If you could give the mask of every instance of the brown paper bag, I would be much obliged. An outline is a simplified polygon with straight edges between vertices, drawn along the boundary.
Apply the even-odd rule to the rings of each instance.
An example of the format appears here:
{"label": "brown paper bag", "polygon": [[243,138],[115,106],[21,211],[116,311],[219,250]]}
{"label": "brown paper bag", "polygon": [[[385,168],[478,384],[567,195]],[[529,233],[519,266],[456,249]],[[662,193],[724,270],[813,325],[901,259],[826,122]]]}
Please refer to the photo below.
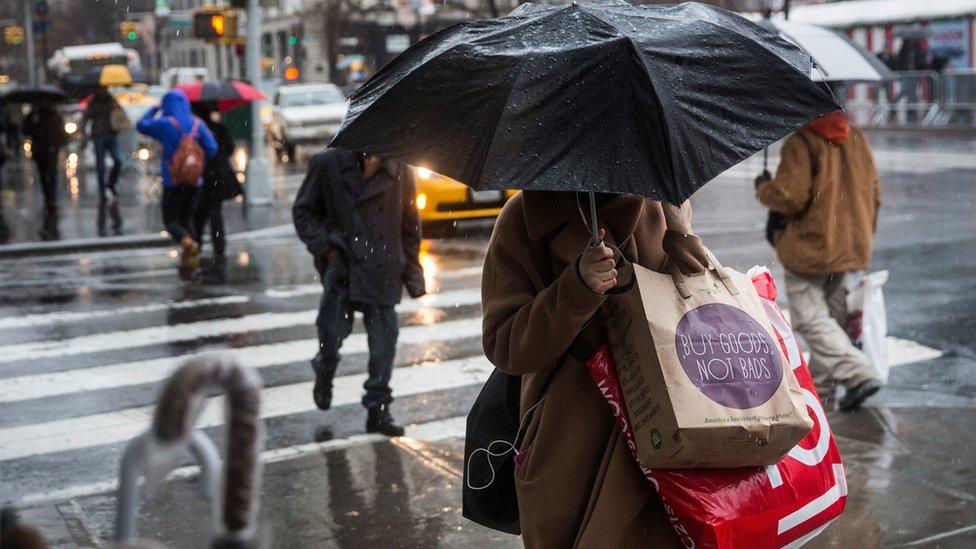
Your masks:
{"label": "brown paper bag", "polygon": [[712,270],[687,277],[674,268],[670,274],[660,274],[634,264],[635,285],[630,291],[610,297],[603,309],[613,356],[636,439],[642,466],[650,468],[724,468],[775,464],[812,429],[812,422],[801,397],[801,389],[784,356],[753,285],[746,275],[722,267],[712,256]]}

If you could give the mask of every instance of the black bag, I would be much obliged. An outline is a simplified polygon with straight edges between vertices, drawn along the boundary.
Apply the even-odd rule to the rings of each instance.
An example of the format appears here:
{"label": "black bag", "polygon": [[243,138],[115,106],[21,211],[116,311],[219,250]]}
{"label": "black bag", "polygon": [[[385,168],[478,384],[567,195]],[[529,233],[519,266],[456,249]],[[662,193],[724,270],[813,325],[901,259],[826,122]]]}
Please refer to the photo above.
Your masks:
{"label": "black bag", "polygon": [[515,485],[515,465],[513,445],[517,449],[521,441],[515,440],[519,429],[521,377],[509,375],[496,368],[489,377],[468,414],[466,425],[462,495],[462,516],[485,527],[516,535],[520,534],[519,513]]}
{"label": "black bag", "polygon": [[778,234],[787,228],[789,221],[788,217],[782,213],[770,210],[768,214],[766,226],[765,230],[766,238],[770,245],[775,245],[775,240]]}

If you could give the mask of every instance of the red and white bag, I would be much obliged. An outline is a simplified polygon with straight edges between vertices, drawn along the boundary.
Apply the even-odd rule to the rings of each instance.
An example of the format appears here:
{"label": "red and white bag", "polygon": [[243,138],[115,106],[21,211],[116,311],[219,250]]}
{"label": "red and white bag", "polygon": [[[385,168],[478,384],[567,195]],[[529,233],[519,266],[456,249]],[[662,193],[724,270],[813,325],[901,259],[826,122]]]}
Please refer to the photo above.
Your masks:
{"label": "red and white bag", "polygon": [[[788,322],[776,302],[776,287],[771,275],[766,268],[755,268],[748,273],[761,298],[766,312],[803,392],[803,397],[815,427],[776,466],[729,469],[641,469],[659,494],[674,528],[687,548],[744,548],[753,549],[799,547],[814,537],[843,512],[847,497],[846,479],[840,455],[812,380]],[[589,361],[588,366],[591,376],[608,402],[635,459],[639,456],[610,351],[604,346]]]}

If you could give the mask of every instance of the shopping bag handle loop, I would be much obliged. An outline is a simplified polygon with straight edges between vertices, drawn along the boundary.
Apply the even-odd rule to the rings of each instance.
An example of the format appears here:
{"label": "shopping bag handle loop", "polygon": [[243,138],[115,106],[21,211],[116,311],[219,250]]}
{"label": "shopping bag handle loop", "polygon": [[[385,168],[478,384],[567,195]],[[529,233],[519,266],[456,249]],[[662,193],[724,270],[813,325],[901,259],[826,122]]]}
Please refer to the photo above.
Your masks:
{"label": "shopping bag handle loop", "polygon": [[[727,271],[721,264],[710,250],[706,248],[706,252],[709,260],[709,264],[706,268],[706,272],[711,273],[722,282],[729,294],[734,296],[739,293]],[[691,298],[692,294],[687,284],[687,276],[683,274],[674,262],[669,262],[669,269],[676,288],[683,299]]]}

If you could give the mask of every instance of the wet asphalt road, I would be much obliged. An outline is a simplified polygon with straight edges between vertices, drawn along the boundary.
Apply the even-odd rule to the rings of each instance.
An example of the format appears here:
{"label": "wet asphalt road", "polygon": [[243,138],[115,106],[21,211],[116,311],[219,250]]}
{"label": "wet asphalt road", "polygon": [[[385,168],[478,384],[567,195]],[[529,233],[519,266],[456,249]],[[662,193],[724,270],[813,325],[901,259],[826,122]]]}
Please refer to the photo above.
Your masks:
{"label": "wet asphalt road", "polygon": [[[232,242],[225,265],[207,261],[192,282],[178,278],[171,250],[152,249],[0,260],[0,501],[26,506],[56,505],[62,516],[75,512],[92,539],[105,538],[111,525],[110,492],[122,445],[145,428],[159,384],[184,356],[226,348],[246,365],[258,368],[264,381],[268,474],[292,479],[292,487],[269,486],[264,509],[275,539],[304,540],[277,546],[318,544],[350,546],[363,538],[381,544],[397,537],[397,516],[384,505],[403,511],[404,547],[498,542],[499,538],[459,521],[453,483],[464,416],[490,369],[480,350],[480,269],[491,223],[463,224],[455,236],[426,242],[423,258],[432,295],[400,306],[401,338],[393,384],[398,396],[394,411],[416,439],[417,448],[354,442],[363,429],[364,414],[357,401],[367,361],[361,324],[346,345],[332,412],[317,412],[309,397],[312,375],[307,363],[315,350],[313,322],[320,289],[308,255],[287,229]],[[885,195],[874,266],[891,272],[886,290],[890,335],[899,338],[891,385],[870,402],[872,409],[852,416],[833,416],[849,470],[852,498],[846,517],[817,542],[821,544],[883,546],[916,541],[950,547],[976,544],[976,488],[971,475],[976,456],[971,438],[976,400],[976,217],[973,213],[976,139],[876,133],[873,137]],[[755,264],[768,264],[778,273],[774,256],[761,235],[766,213],[752,200],[752,179],[762,166],[753,158],[706,187],[695,198],[695,227],[726,265],[744,270]],[[286,456],[304,444],[334,440],[337,454]],[[380,485],[411,485],[414,497],[362,488],[396,473]],[[159,514],[146,527],[166,539],[182,539]],[[319,494],[313,488],[317,466],[337,474]],[[221,416],[216,410],[204,416],[207,432],[219,439]],[[301,166],[283,170],[284,194],[292,193]],[[323,521],[301,519],[311,504],[329,508]],[[293,475],[309,475],[306,489]],[[373,509],[374,520],[354,518]],[[166,489],[180,497],[180,483]],[[163,500],[159,509],[178,513]],[[384,525],[367,536],[370,524]]]}

